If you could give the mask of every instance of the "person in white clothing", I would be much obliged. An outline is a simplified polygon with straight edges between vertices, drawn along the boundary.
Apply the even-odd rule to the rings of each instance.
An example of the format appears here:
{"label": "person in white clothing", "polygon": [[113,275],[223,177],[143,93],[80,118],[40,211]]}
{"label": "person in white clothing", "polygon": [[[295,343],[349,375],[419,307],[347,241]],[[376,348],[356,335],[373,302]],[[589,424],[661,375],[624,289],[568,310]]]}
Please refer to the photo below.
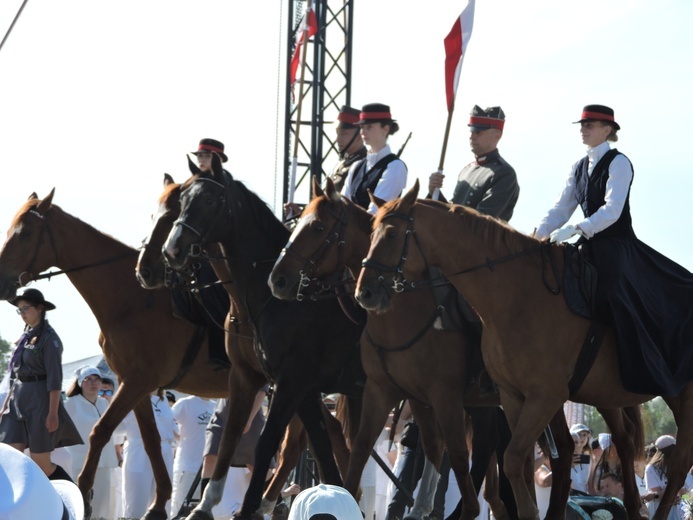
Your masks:
{"label": "person in white clothing", "polygon": [[209,399],[196,396],[190,396],[178,400],[172,407],[173,418],[179,426],[180,438],[174,457],[173,472],[173,490],[171,502],[171,510],[173,514],[177,514],[202,464],[202,460],[205,443],[205,436],[206,428],[214,411],[215,403]]}
{"label": "person in white clothing", "polygon": [[584,493],[588,493],[588,485],[592,462],[592,452],[590,442],[590,438],[592,433],[591,429],[583,424],[576,424],[571,427],[570,431],[575,444],[571,469],[571,489]]}
{"label": "person in white clothing", "polygon": [[[645,470],[645,482],[648,489],[653,495],[651,500],[647,502],[647,508],[651,519],[659,506],[661,498],[668,484],[668,478],[667,473],[672,454],[677,441],[672,435],[662,435],[655,442],[657,451],[650,461]],[[671,507],[668,518],[668,520],[678,520],[683,518],[682,510],[676,505]],[[678,492],[678,498],[689,490],[685,487]],[[690,481],[687,480],[685,485],[690,485]]]}
{"label": "person in white clothing", "polygon": [[[116,434],[124,437],[122,473],[123,477],[122,506],[122,515],[126,518],[141,518],[155,499],[155,485],[152,467],[143,445],[142,437],[133,412],[130,412],[116,429]],[[151,398],[156,423],[161,439],[162,454],[170,479],[172,475],[173,457],[173,449],[176,427],[168,401],[154,392]],[[170,500],[165,508],[170,516]]]}
{"label": "person in white clothing", "polygon": [[341,193],[372,214],[377,213],[377,208],[370,200],[368,194],[369,189],[376,197],[387,201],[400,196],[407,182],[407,167],[391,150],[387,143],[388,137],[398,131],[399,125],[392,117],[389,106],[378,103],[363,105],[357,124],[360,128],[361,136],[367,148],[366,160],[355,164],[351,167]]}
{"label": "person in white clothing", "polygon": [[[103,414],[108,406],[108,402],[98,395],[101,388],[102,379],[100,371],[93,366],[83,365],[76,371],[74,380],[66,393],[67,399],[64,406],[86,444],[69,446],[68,449],[72,457],[72,475],[78,476],[86,459],[89,446],[88,441],[93,427]],[[111,469],[118,466],[114,444],[112,440],[105,445],[100,457],[94,480],[93,491],[93,497],[91,501],[93,519],[114,519],[114,505],[111,501]]]}

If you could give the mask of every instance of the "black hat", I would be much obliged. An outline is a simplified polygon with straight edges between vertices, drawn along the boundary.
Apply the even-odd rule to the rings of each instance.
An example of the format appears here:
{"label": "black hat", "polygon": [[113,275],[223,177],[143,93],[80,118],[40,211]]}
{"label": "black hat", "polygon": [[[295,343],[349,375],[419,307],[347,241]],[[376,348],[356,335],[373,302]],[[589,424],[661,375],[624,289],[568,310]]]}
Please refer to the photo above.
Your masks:
{"label": "black hat", "polygon": [[392,124],[397,122],[391,117],[390,107],[384,104],[376,103],[363,105],[359,116],[359,120],[354,124],[361,125],[368,124],[377,122],[387,124]]}
{"label": "black hat", "polygon": [[586,105],[583,110],[580,120],[573,123],[580,123],[588,121],[604,121],[610,123],[616,130],[620,130],[620,125],[615,121],[614,110],[609,107],[602,105],[593,104],[591,105]]}
{"label": "black hat", "polygon": [[228,158],[224,153],[224,144],[217,140],[209,138],[202,138],[199,143],[198,150],[195,152],[191,152],[195,155],[201,152],[208,153],[215,152],[221,156],[222,162],[227,162]]}
{"label": "black hat", "polygon": [[343,105],[340,110],[337,120],[337,128],[351,129],[357,127],[355,126],[358,122],[360,117],[360,110],[346,105]]}
{"label": "black hat", "polygon": [[470,113],[470,119],[468,125],[472,131],[480,131],[493,128],[503,131],[505,119],[505,115],[501,107],[497,106],[484,109],[475,104]]}
{"label": "black hat", "polygon": [[43,305],[46,310],[52,310],[56,308],[54,304],[48,301],[46,301],[42,293],[36,289],[31,288],[24,290],[23,294],[17,296],[13,299],[8,302],[17,307],[17,302],[21,300],[28,301],[34,304]]}

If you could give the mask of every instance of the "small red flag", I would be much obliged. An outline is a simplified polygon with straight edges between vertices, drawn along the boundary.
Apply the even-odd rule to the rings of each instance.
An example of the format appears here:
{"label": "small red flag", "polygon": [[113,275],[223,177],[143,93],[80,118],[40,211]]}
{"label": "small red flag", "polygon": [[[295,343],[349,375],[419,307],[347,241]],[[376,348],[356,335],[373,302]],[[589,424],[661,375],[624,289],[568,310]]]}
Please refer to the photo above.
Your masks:
{"label": "small red flag", "polygon": [[301,50],[304,43],[304,37],[306,29],[308,30],[307,40],[318,32],[317,20],[314,11],[311,7],[307,12],[307,16],[304,16],[296,33],[295,46],[290,65],[290,83],[292,87],[296,81],[296,76],[299,65],[301,54]]}
{"label": "small red flag", "polygon": [[449,112],[453,110],[463,59],[466,53],[469,40],[473,29],[474,9],[474,0],[468,0],[468,4],[456,20],[450,32],[444,40],[446,56],[445,63],[445,78],[447,105]]}

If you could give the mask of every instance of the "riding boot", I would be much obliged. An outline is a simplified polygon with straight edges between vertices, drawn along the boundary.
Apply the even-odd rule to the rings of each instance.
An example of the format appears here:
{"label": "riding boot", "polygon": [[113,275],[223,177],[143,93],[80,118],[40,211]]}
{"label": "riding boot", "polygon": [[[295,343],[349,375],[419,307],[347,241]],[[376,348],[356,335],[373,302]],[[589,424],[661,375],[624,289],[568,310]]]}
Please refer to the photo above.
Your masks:
{"label": "riding boot", "polygon": [[53,473],[49,476],[49,480],[66,480],[72,482],[74,481],[71,478],[67,473],[60,465],[56,465],[56,467]]}

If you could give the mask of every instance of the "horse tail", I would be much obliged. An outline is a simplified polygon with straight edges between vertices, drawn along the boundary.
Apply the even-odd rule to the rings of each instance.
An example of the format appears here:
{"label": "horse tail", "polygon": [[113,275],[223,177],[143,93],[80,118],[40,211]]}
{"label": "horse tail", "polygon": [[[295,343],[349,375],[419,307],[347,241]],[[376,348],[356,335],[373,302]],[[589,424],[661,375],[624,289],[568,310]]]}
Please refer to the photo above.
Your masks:
{"label": "horse tail", "polygon": [[634,460],[639,460],[644,458],[645,439],[645,430],[642,415],[642,407],[639,405],[624,408],[623,413],[627,419],[626,424],[632,425],[631,437],[633,441],[635,449],[634,456]]}
{"label": "horse tail", "polygon": [[351,442],[355,438],[359,428],[362,405],[362,398],[340,394],[337,397],[335,407],[335,415],[341,424],[348,445],[351,446]]}

